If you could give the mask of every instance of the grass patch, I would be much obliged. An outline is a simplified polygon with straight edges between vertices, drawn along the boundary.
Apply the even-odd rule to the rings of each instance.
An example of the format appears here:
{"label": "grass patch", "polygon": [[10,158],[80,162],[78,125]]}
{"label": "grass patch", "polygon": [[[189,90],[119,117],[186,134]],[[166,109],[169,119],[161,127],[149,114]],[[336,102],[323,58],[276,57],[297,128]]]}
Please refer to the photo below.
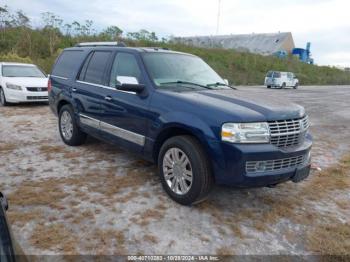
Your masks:
{"label": "grass patch", "polygon": [[65,227],[65,225],[57,223],[58,224],[52,224],[48,225],[44,224],[39,224],[34,228],[33,234],[30,238],[30,242],[34,247],[45,250],[49,250],[58,251],[62,254],[76,254],[76,245],[79,241],[78,237]]}
{"label": "grass patch", "polygon": [[[350,155],[346,155],[337,166],[326,169],[321,172],[312,174],[308,180],[303,183],[298,185],[290,183],[284,184],[275,189],[274,194],[270,191],[254,190],[248,192],[246,199],[241,203],[233,203],[231,207],[211,199],[198,205],[199,210],[210,215],[215,225],[224,233],[224,228],[230,229],[234,235],[241,238],[245,237],[240,229],[242,225],[252,227],[259,232],[274,231],[276,225],[282,218],[305,227],[312,231],[308,236],[308,244],[306,248],[316,252],[321,251],[321,247],[329,242],[328,248],[323,251],[328,254],[343,254],[347,249],[350,254],[349,244],[350,238],[348,234],[349,224],[343,224],[335,218],[335,214],[317,209],[321,201],[326,201],[332,203],[345,209],[349,206],[349,200],[343,198],[343,192],[350,190]],[[318,238],[332,230],[334,226],[333,234],[323,240]],[[245,194],[242,190],[239,194]],[[299,232],[299,234],[305,234],[305,232]],[[345,241],[347,237],[349,241]]]}
{"label": "grass patch", "polygon": [[307,245],[308,249],[316,253],[330,255],[350,255],[350,223],[342,223],[335,221],[333,223],[317,225],[313,230],[307,234]]}
{"label": "grass patch", "polygon": [[3,153],[9,153],[7,152],[12,151],[16,149],[17,147],[17,145],[12,143],[5,143],[1,142],[0,145],[0,152]]}
{"label": "grass patch", "polygon": [[8,217],[11,222],[11,224],[21,227],[22,227],[26,224],[32,221],[39,222],[37,221],[42,221],[44,217],[41,211],[39,210],[32,210],[28,212],[24,212],[14,211],[10,210],[9,212],[8,210]]}
{"label": "grass patch", "polygon": [[66,193],[62,189],[60,184],[57,184],[55,180],[45,180],[41,181],[26,181],[21,184],[17,187],[17,190],[7,196],[12,205],[27,206],[49,206],[53,208],[57,208],[57,204],[66,197]]}

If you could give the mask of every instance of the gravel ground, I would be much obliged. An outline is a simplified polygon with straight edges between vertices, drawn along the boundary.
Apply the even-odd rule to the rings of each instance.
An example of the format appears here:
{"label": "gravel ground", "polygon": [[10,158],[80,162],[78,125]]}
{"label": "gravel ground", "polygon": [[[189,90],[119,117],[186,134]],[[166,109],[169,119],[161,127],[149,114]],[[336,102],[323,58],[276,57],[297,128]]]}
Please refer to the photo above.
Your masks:
{"label": "gravel ground", "polygon": [[[57,120],[46,105],[18,105],[0,108],[0,189],[9,197],[10,205],[9,217],[14,235],[26,254],[40,255],[47,254],[254,254],[309,254],[317,251],[312,242],[311,232],[329,221],[342,224],[350,222],[349,189],[341,186],[326,189],[331,178],[320,177],[321,172],[315,171],[307,180],[300,184],[286,183],[275,188],[239,189],[216,187],[205,203],[192,207],[183,207],[171,201],[162,191],[154,166],[114,146],[90,138],[84,146],[74,148],[66,146],[62,143],[57,130]],[[311,121],[311,131],[314,137],[313,165],[325,169],[338,164],[343,155],[349,153],[350,135],[350,86],[317,86],[311,87],[301,87],[297,90],[271,90],[261,87],[238,87],[258,95],[287,98],[306,107]],[[320,187],[314,187],[319,181],[323,181]]]}

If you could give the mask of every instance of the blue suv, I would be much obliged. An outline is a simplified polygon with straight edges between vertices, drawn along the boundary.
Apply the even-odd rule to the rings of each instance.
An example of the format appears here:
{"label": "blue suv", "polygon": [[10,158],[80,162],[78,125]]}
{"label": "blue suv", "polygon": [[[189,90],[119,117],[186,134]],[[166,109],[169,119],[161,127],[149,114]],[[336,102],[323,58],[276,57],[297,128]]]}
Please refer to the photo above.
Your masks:
{"label": "blue suv", "polygon": [[49,83],[49,95],[50,107],[58,117],[60,135],[65,144],[72,146],[77,146],[83,144],[88,134],[123,147],[158,165],[160,178],[164,189],[171,198],[180,204],[189,205],[203,200],[208,194],[214,183],[242,187],[252,187],[273,186],[286,181],[298,182],[306,178],[310,171],[310,153],[312,142],[308,129],[310,123],[303,107],[282,100],[269,97],[258,97],[251,92],[237,90],[232,87],[202,60],[194,55],[172,51],[160,48],[130,48],[114,43],[83,43],[71,48],[65,49],[55,63]]}

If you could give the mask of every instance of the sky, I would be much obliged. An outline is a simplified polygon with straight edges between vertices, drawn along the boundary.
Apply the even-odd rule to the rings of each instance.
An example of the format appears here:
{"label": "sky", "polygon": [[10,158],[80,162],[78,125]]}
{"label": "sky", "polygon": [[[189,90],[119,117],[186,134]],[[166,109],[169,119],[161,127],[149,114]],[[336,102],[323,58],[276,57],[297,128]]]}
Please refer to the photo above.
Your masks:
{"label": "sky", "polygon": [[[305,47],[307,42],[311,41],[311,51],[316,63],[320,65],[350,66],[350,1],[344,0],[221,0],[221,12],[219,26],[219,34],[235,34],[292,32],[296,47]],[[111,25],[116,25],[126,32],[138,31],[140,29],[155,31],[158,36],[164,37],[171,36],[215,35],[217,27],[218,0],[98,0],[94,1],[78,0],[0,0],[0,5],[6,5],[13,11],[20,9],[30,17],[34,26],[40,26],[40,13],[47,12],[53,12],[69,23],[75,21],[83,21],[89,19],[94,21],[94,28],[100,30]]]}

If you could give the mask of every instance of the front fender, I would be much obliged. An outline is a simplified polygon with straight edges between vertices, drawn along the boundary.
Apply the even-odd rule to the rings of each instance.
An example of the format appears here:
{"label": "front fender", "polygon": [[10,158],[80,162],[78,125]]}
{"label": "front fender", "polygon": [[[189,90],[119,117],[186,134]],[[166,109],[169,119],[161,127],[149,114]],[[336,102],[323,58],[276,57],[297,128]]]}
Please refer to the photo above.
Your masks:
{"label": "front fender", "polygon": [[157,146],[157,141],[162,134],[162,133],[176,129],[180,129],[192,135],[197,138],[202,145],[212,163],[214,170],[219,166],[223,166],[225,165],[221,147],[214,130],[218,128],[209,126],[206,122],[202,120],[198,117],[192,114],[184,112],[169,112],[162,115],[157,119],[153,123],[150,128],[150,132],[149,134],[150,140],[145,147],[146,154],[153,152]]}

